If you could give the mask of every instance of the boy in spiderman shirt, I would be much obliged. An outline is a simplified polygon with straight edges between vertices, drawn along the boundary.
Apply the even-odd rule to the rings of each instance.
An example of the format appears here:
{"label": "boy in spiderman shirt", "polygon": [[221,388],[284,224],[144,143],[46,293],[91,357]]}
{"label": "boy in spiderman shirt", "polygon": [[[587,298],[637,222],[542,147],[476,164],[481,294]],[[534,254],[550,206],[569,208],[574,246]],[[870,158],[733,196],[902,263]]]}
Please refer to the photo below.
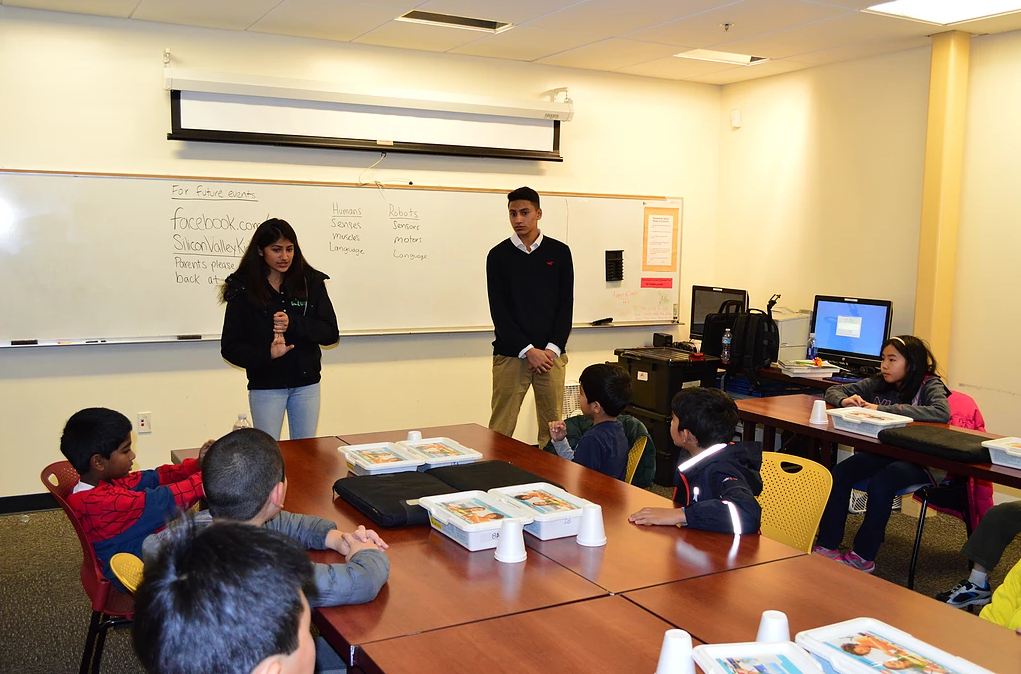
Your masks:
{"label": "boy in spiderman shirt", "polygon": [[75,413],[66,423],[60,441],[61,452],[81,477],[66,500],[82,525],[100,563],[104,575],[119,588],[123,588],[110,569],[109,560],[116,553],[125,551],[141,558],[143,540],[203,498],[200,467],[202,458],[212,439],[204,445],[198,459],[186,459],[181,465],[163,465],[159,469],[130,472],[136,454],[132,451],[131,423],[123,414],[106,408],[88,408]]}

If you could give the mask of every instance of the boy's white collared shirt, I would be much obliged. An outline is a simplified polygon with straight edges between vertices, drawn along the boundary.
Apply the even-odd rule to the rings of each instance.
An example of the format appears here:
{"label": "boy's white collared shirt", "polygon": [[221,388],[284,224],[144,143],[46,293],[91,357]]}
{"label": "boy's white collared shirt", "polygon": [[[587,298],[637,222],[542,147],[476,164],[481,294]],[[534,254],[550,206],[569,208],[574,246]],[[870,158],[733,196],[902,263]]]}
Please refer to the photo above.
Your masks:
{"label": "boy's white collared shirt", "polygon": [[531,246],[526,246],[517,235],[516,233],[513,233],[510,238],[513,245],[527,254],[530,254],[538,249],[544,238],[540,229],[538,235]]}

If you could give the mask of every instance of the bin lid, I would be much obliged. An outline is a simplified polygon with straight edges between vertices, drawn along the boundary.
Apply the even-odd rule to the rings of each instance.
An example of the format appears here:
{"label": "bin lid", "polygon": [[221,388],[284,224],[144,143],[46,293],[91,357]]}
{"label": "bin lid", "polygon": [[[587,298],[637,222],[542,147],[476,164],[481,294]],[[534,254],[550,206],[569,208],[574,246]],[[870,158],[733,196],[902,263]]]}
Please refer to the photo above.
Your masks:
{"label": "bin lid", "polygon": [[[619,348],[614,350],[615,356],[643,360],[652,360],[662,362],[669,364],[686,364],[690,362],[690,353],[680,349],[669,347],[637,347],[633,348]],[[699,365],[712,360],[717,360],[716,358],[707,356],[705,361],[696,361]]]}

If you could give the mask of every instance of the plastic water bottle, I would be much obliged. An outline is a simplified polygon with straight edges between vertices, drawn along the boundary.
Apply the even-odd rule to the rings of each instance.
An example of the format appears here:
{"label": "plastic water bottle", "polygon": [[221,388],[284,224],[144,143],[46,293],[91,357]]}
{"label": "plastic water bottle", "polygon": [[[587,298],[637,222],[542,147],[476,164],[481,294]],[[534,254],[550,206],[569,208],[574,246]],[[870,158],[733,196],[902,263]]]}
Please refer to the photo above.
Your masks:
{"label": "plastic water bottle", "polygon": [[237,420],[234,424],[232,430],[234,431],[245,428],[251,428],[252,426],[248,418],[247,413],[239,413]]}
{"label": "plastic water bottle", "polygon": [[817,350],[815,334],[814,332],[809,335],[807,342],[807,359],[813,359],[817,357]]}
{"label": "plastic water bottle", "polygon": [[730,328],[726,329],[722,339],[721,360],[723,364],[730,364],[731,360],[731,352],[732,334]]}

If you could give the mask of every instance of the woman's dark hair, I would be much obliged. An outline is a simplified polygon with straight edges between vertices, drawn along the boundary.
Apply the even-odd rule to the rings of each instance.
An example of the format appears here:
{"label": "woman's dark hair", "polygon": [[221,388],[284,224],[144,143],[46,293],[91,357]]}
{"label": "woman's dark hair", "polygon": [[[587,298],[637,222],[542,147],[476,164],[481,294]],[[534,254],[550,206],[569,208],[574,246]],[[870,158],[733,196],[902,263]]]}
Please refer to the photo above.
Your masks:
{"label": "woman's dark hair", "polygon": [[[268,306],[272,300],[271,290],[266,280],[270,270],[260,253],[263,249],[281,239],[289,240],[294,246],[294,252],[290,268],[283,275],[282,287],[290,298],[307,299],[307,272],[315,271],[304,258],[295,232],[287,221],[275,217],[263,222],[256,230],[233,275],[240,283],[248,297],[257,305]],[[231,290],[225,282],[221,288],[221,301],[225,302],[232,297],[237,288]]]}
{"label": "woman's dark hair", "polygon": [[911,403],[921,388],[926,377],[937,376],[937,363],[927,344],[920,338],[910,335],[901,335],[890,338],[883,343],[882,349],[892,345],[905,360],[906,364],[906,372],[905,377],[898,389],[899,402],[903,404]]}

